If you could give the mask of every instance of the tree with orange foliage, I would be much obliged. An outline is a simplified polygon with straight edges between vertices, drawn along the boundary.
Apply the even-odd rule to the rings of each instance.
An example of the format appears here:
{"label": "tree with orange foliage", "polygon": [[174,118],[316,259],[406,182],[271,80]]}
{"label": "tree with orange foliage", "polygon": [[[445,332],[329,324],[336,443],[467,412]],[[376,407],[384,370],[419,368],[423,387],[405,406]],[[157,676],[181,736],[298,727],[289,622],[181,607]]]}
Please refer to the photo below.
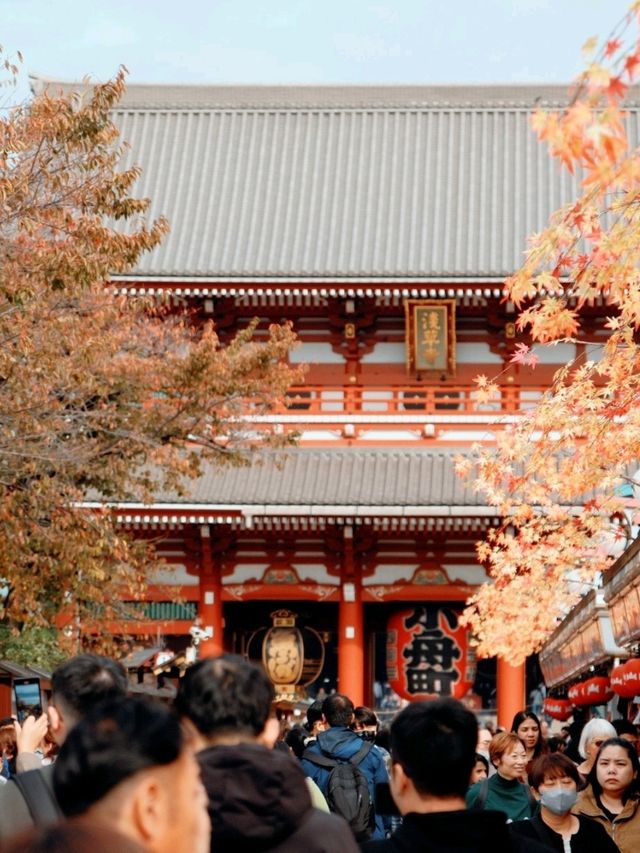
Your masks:
{"label": "tree with orange foliage", "polygon": [[[522,416],[513,430],[500,433],[496,452],[479,449],[475,461],[459,460],[457,469],[462,476],[475,476],[477,486],[499,510],[503,523],[478,545],[478,557],[487,567],[492,582],[482,586],[469,603],[464,615],[482,655],[499,655],[517,664],[541,645],[585,589],[597,585],[600,573],[611,563],[612,520],[630,508],[621,496],[621,484],[639,485],[626,476],[631,467],[638,466],[640,454],[640,350],[637,339],[640,322],[640,149],[629,146],[623,101],[640,68],[640,2],[636,2],[599,50],[596,39],[584,46],[593,57],[571,93],[567,107],[561,111],[537,111],[531,120],[534,129],[563,167],[582,176],[582,195],[555,213],[545,229],[531,238],[523,267],[505,282],[505,297],[521,309],[517,324],[535,342],[584,342],[598,356],[578,358],[558,371],[539,405]],[[580,334],[580,309],[595,302],[605,305],[607,337],[585,342]],[[496,383],[478,376],[478,393],[487,399],[498,391]],[[512,360],[534,365],[535,351],[521,344]]]}
{"label": "tree with orange foliage", "polygon": [[[99,630],[102,621],[120,618],[120,600],[141,597],[152,555],[142,545],[133,543],[115,526],[109,511],[78,511],[78,503],[87,498],[150,501],[159,490],[184,490],[203,464],[243,463],[260,444],[280,445],[286,441],[274,433],[251,431],[242,417],[270,411],[300,374],[283,361],[296,338],[289,326],[275,326],[258,339],[252,326],[222,348],[211,325],[198,329],[185,317],[176,317],[151,302],[122,297],[108,284],[110,275],[130,270],[141,255],[156,246],[170,227],[165,220],[147,221],[148,202],[131,196],[138,169],[120,170],[121,144],[109,114],[126,87],[122,70],[112,81],[95,87],[86,101],[43,93],[0,118],[0,564],[3,580],[11,590],[3,615],[18,630],[31,626],[62,626],[76,645]],[[9,74],[18,70],[6,62]]]}

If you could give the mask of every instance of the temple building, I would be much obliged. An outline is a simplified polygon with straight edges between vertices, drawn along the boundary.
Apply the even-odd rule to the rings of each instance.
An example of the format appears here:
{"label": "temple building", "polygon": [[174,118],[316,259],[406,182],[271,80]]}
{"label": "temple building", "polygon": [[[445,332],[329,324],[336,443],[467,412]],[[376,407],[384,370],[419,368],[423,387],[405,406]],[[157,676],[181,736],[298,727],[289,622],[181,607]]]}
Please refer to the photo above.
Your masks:
{"label": "temple building", "polygon": [[[561,171],[534,136],[529,121],[534,106],[563,104],[565,88],[544,86],[382,87],[131,86],[113,116],[130,148],[125,165],[139,164],[143,171],[135,192],[152,200],[150,216],[165,215],[172,225],[167,239],[117,284],[126,293],[165,296],[203,320],[212,319],[224,342],[258,316],[261,330],[272,322],[292,321],[302,344],[289,358],[309,365],[304,386],[293,388],[286,407],[269,418],[249,417],[258,430],[266,420],[300,434],[298,447],[284,453],[267,450],[252,467],[206,470],[186,499],[160,494],[152,507],[121,502],[115,507],[121,525],[154,542],[170,568],[156,576],[136,629],[162,634],[171,645],[183,640],[196,619],[208,635],[201,649],[251,654],[258,635],[274,624],[314,632],[322,649],[312,653],[316,671],[297,645],[281,652],[291,665],[280,681],[304,683],[303,670],[319,675],[312,689],[338,688],[359,703],[391,704],[396,696],[456,695],[478,708],[496,700],[503,725],[524,702],[524,668],[476,662],[458,618],[467,597],[487,578],[473,547],[498,520],[495,509],[454,473],[454,458],[476,442],[490,444],[539,398],[557,368],[579,353],[580,344],[537,348],[541,363],[535,370],[510,362],[518,341],[515,306],[502,299],[502,280],[518,268],[530,234],[544,227],[550,213],[578,193],[578,180]],[[479,374],[499,378],[500,396],[488,403],[477,401],[472,379]],[[585,317],[584,335],[595,343],[602,332],[598,305]],[[70,85],[34,79],[35,89]],[[166,584],[171,585],[183,603],[168,601]]]}

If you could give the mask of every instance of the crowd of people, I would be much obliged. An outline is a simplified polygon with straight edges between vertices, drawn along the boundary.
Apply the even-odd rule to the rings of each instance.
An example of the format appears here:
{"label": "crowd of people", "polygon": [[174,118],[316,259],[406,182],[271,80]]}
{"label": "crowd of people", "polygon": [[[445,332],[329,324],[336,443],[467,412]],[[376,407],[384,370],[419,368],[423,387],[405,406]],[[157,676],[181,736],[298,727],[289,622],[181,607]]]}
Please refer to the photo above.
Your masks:
{"label": "crowd of people", "polygon": [[414,702],[398,713],[388,730],[380,730],[375,713],[337,692],[308,707],[305,725],[285,727],[275,713],[273,685],[261,668],[234,655],[206,658],[187,669],[172,707],[154,699],[129,697],[126,673],[119,662],[85,653],[56,668],[46,714],[23,721],[0,720],[2,763],[0,790],[0,853],[241,853],[335,853],[401,853],[418,852],[593,853],[640,852],[640,771],[637,730],[627,721],[590,720],[583,728],[548,738],[537,715],[525,710],[516,715],[510,732],[479,728],[475,715],[454,699]]}

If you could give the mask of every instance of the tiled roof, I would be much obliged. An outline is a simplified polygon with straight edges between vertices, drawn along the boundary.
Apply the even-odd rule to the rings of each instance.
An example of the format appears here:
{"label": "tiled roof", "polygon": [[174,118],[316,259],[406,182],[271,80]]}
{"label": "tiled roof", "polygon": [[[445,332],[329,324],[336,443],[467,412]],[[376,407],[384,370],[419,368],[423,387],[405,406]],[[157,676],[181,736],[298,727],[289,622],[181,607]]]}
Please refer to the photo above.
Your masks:
{"label": "tiled roof", "polygon": [[210,506],[257,505],[284,506],[358,506],[362,507],[419,506],[483,506],[483,498],[454,473],[454,453],[439,451],[414,450],[306,449],[296,448],[283,453],[271,451],[261,454],[261,463],[243,467],[212,467],[199,479],[189,485],[187,498],[169,494],[157,494],[156,504],[176,502]]}
{"label": "tiled roof", "polygon": [[[280,280],[411,281],[501,279],[519,266],[528,235],[544,226],[550,213],[578,192],[578,179],[562,172],[530,130],[529,115],[536,103],[555,104],[564,101],[564,86],[306,87],[135,86],[130,87],[114,118],[132,147],[125,164],[139,163],[144,170],[135,193],[152,199],[151,216],[166,215],[173,230],[160,247],[143,258],[135,276],[213,280]],[[637,136],[638,110],[631,106],[629,119],[631,135]],[[34,89],[63,84],[34,79]]]}

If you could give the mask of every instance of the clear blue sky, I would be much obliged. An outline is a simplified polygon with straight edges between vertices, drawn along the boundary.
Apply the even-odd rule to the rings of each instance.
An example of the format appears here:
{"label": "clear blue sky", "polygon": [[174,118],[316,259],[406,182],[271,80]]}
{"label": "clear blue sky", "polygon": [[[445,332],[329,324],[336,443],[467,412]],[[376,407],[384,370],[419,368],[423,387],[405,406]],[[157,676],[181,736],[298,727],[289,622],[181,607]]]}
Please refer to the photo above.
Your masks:
{"label": "clear blue sky", "polygon": [[629,6],[629,0],[314,0],[95,0],[0,0],[0,41],[8,51],[22,51],[26,70],[60,79],[79,79],[88,74],[104,80],[122,63],[129,68],[131,82],[241,83],[396,83],[569,81],[580,69],[582,43],[591,35],[607,35]]}

